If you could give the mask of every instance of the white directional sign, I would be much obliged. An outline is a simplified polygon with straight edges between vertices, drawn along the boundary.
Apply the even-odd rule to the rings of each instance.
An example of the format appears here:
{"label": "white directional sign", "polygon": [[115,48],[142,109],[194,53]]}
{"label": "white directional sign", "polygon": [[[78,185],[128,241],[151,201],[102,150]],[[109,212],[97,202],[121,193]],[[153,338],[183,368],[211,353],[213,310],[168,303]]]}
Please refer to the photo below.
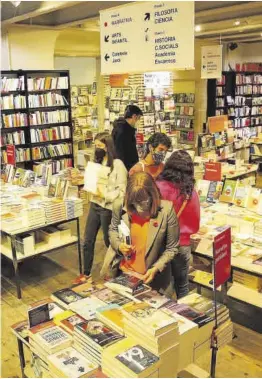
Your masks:
{"label": "white directional sign", "polygon": [[177,2],[169,1],[163,2],[151,1],[149,2],[137,2],[123,6],[105,10],[100,12],[101,57],[101,74],[126,73],[144,71],[158,71],[178,69],[190,69],[194,68],[194,1]]}
{"label": "white directional sign", "polygon": [[204,79],[221,78],[222,74],[222,45],[214,45],[212,46],[203,46],[201,49],[201,53],[202,57],[201,62],[201,78]]}

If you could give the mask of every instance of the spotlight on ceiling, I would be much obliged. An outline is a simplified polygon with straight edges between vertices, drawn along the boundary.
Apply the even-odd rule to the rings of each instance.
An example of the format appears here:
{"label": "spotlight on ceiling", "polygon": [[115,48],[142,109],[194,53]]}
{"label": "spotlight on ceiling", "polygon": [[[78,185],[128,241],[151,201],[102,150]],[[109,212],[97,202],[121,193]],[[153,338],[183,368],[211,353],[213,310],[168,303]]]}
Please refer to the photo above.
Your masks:
{"label": "spotlight on ceiling", "polygon": [[201,30],[201,26],[200,25],[196,25],[195,27],[195,31],[198,32],[202,31]]}
{"label": "spotlight on ceiling", "polygon": [[21,1],[11,1],[11,3],[12,3],[14,7],[18,7],[20,5]]}
{"label": "spotlight on ceiling", "polygon": [[234,25],[239,26],[240,25],[240,21],[238,20],[237,19],[234,23]]}
{"label": "spotlight on ceiling", "polygon": [[234,42],[228,44],[228,48],[232,51],[238,48],[238,44],[236,43],[232,43]]}

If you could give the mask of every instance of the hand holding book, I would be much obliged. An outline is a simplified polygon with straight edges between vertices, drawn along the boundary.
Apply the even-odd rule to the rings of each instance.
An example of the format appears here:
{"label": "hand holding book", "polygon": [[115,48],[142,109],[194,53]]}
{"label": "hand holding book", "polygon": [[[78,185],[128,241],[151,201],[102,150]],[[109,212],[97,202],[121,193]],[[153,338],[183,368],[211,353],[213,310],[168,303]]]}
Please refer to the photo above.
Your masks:
{"label": "hand holding book", "polygon": [[136,249],[135,246],[129,245],[125,243],[120,243],[119,247],[119,251],[126,257],[128,258],[132,256],[132,254],[135,254],[136,253]]}
{"label": "hand holding book", "polygon": [[158,271],[159,270],[155,267],[151,267],[153,268],[148,269],[146,273],[145,274],[142,279],[143,279],[144,283],[147,284],[151,283],[155,277]]}

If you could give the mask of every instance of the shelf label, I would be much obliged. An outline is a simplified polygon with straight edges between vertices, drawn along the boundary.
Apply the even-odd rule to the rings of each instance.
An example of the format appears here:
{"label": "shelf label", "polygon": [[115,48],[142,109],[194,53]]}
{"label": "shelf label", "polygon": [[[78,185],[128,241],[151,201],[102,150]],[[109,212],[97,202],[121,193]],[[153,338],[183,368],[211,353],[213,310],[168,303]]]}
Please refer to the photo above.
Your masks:
{"label": "shelf label", "polygon": [[7,144],[9,145],[6,145],[7,162],[7,163],[12,165],[15,166],[16,162],[15,145]]}
{"label": "shelf label", "polygon": [[215,45],[213,46],[202,46],[201,49],[201,79],[218,79],[222,77],[222,45]]}
{"label": "shelf label", "polygon": [[221,227],[221,232],[214,237],[213,247],[214,269],[214,277],[215,279],[214,284],[216,289],[221,285],[225,283],[230,277],[231,273],[231,226]]}
{"label": "shelf label", "polygon": [[179,2],[169,1],[163,2],[155,1],[153,2],[138,2],[110,9],[104,10],[100,12],[101,57],[101,71],[102,75],[147,71],[156,71],[180,69],[194,69],[194,1]]}

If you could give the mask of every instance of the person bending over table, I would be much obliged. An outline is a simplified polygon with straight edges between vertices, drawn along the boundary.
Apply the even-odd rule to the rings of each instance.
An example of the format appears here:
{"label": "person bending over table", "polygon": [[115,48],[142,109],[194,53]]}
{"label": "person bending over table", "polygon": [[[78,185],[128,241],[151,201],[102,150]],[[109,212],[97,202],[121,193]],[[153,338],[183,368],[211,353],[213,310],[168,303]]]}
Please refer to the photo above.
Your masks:
{"label": "person bending over table", "polygon": [[112,221],[109,230],[110,243],[115,255],[111,260],[111,262],[117,255],[119,259],[118,273],[124,272],[140,274],[144,282],[153,288],[169,296],[173,294],[173,287],[170,263],[178,252],[179,240],[179,229],[178,220],[174,211],[172,202],[161,200],[158,189],[152,177],[143,171],[132,175],[128,180],[125,202],[125,207],[127,211],[122,217],[122,219],[130,231],[131,242],[130,245],[121,241],[118,232],[118,226],[120,221],[119,212],[113,213]]}

